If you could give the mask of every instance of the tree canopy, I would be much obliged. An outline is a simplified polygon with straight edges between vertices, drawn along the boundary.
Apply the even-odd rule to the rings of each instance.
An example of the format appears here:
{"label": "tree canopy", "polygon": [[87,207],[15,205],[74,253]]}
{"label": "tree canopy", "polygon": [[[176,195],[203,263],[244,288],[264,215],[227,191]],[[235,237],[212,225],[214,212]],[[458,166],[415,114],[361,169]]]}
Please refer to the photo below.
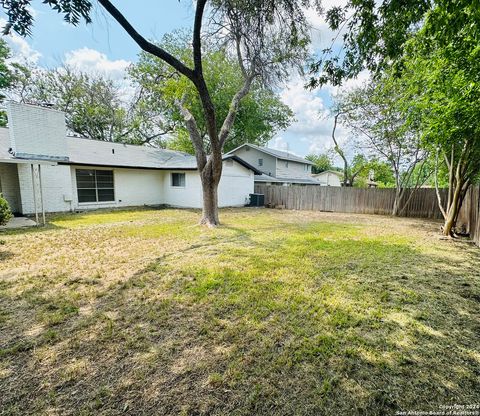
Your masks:
{"label": "tree canopy", "polygon": [[[194,149],[193,144],[188,142],[188,132],[183,122],[183,116],[177,105],[178,100],[182,100],[197,121],[197,126],[207,149],[209,145],[207,125],[203,117],[203,107],[193,85],[184,78],[178,77],[173,69],[162,60],[142,51],[139,61],[128,70],[133,83],[141,88],[142,94],[140,102],[143,106],[158,109],[167,123],[171,126],[172,138],[165,144],[169,147],[193,153]],[[262,145],[266,144],[278,131],[287,128],[293,119],[293,114],[289,107],[282,102],[277,94],[257,81],[253,84],[250,92],[240,103],[236,117],[228,138],[225,143],[224,151],[228,151],[246,142]],[[240,66],[236,58],[228,54],[224,47],[203,42],[203,70],[206,81],[212,91],[211,96],[218,115],[217,122],[217,129],[221,128],[220,120],[225,119],[229,110],[229,105],[237,91],[241,86],[243,78]],[[173,51],[187,63],[191,63],[193,59],[188,44],[190,37],[185,31],[165,35],[160,44],[163,48]]]}
{"label": "tree canopy", "polygon": [[[0,105],[2,105],[10,90],[14,88],[18,85],[23,74],[27,69],[25,66],[16,62],[9,62],[11,55],[11,51],[6,41],[0,38]],[[0,127],[6,126],[7,120],[6,112],[0,108]]]}
{"label": "tree canopy", "polygon": [[310,161],[313,163],[312,168],[312,173],[317,174],[333,168],[332,160],[329,154],[325,153],[319,154],[310,154],[305,157],[305,159]]}

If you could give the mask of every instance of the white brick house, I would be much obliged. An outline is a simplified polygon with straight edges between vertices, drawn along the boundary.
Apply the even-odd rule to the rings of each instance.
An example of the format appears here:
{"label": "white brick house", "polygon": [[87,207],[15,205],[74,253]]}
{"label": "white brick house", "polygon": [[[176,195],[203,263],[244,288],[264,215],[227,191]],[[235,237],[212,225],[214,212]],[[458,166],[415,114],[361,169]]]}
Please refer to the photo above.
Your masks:
{"label": "white brick house", "polygon": [[[0,190],[15,213],[27,214],[148,205],[166,205],[179,207],[198,208],[202,206],[201,184],[194,156],[179,152],[142,146],[127,145],[75,137],[67,137],[64,113],[49,108],[13,103],[8,103],[9,128],[0,128]],[[239,157],[225,156],[222,176],[219,187],[219,205],[223,207],[230,206],[242,206],[248,203],[249,194],[254,192],[254,173],[261,173]]]}
{"label": "white brick house", "polygon": [[234,155],[239,157],[263,173],[255,176],[255,182],[286,185],[291,184],[305,184],[318,185],[319,183],[312,178],[311,169],[313,163],[307,160],[288,152],[258,146],[249,143],[245,143],[226,154],[229,155]]}

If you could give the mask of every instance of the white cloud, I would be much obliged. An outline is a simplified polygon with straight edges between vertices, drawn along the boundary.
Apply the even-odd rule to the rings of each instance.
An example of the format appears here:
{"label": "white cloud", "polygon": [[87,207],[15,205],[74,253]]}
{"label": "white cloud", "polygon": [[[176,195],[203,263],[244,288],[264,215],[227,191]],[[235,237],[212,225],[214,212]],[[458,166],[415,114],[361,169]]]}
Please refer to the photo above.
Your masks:
{"label": "white cloud", "polygon": [[296,77],[280,94],[282,101],[290,107],[294,113],[296,121],[280,136],[275,137],[269,145],[284,150],[286,149],[287,137],[293,140],[288,140],[292,151],[299,147],[307,148],[309,153],[313,152],[317,153],[321,152],[325,152],[330,145],[331,139],[330,137],[332,125],[332,120],[328,118],[328,109],[318,91],[309,91],[304,88],[305,82],[300,77]]}
{"label": "white cloud", "polygon": [[339,36],[329,28],[325,18],[326,12],[333,7],[342,7],[347,4],[347,0],[325,0],[321,2],[324,11],[321,15],[314,8],[306,9],[305,13],[307,20],[311,27],[311,52],[317,52],[323,49],[330,47],[338,46],[341,41],[341,33]]}
{"label": "white cloud", "polygon": [[65,55],[65,64],[66,64],[80,71],[92,74],[100,74],[108,77],[113,80],[124,80],[126,70],[131,63],[130,61],[124,60],[109,60],[107,55],[96,50],[85,47],[83,48],[67,52]]}
{"label": "white cloud", "polygon": [[315,92],[309,91],[304,88],[305,81],[299,77],[295,77],[289,84],[280,94],[282,101],[291,108],[295,115],[297,121],[291,125],[288,131],[292,133],[296,133],[302,136],[313,136],[319,132],[323,127],[324,123],[320,118],[320,114],[326,111],[323,99]]}
{"label": "white cloud", "polygon": [[288,142],[281,136],[276,136],[270,141],[268,147],[279,150],[286,151],[290,149],[288,149],[289,145]]}
{"label": "white cloud", "polygon": [[[12,33],[3,37],[8,43],[13,55],[10,61],[15,62],[36,64],[40,58],[42,56],[40,52],[31,47],[30,45],[24,38],[13,32]],[[0,27],[2,31],[7,22],[4,18],[0,18]]]}

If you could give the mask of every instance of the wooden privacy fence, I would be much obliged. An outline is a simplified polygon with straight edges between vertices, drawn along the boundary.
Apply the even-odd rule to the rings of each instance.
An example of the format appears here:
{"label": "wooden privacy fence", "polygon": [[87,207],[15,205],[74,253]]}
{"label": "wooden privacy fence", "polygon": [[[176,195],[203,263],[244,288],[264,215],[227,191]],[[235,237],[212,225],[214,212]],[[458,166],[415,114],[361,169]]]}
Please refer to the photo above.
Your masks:
{"label": "wooden privacy fence", "polygon": [[[296,185],[286,186],[255,184],[255,192],[265,194],[265,204],[272,207],[281,206],[287,209],[306,210],[313,210],[335,212],[355,213],[388,215],[392,213],[395,196],[395,189],[356,188],[309,185],[301,186]],[[413,195],[405,209],[403,215],[411,217],[432,218],[443,218],[438,206],[437,199],[434,189],[418,189]]]}
{"label": "wooden privacy fence", "polygon": [[[395,197],[395,189],[332,187],[312,185],[297,185],[287,186],[255,184],[255,192],[264,194],[266,206],[300,210],[312,210],[332,212],[357,213],[391,215]],[[427,188],[422,188],[415,191],[402,213],[403,216],[423,218],[442,219],[442,214],[439,208],[435,189]],[[470,188],[465,198],[459,217],[458,224],[463,224],[475,242],[480,246],[480,187]],[[442,199],[446,197],[447,193],[445,189],[440,190]],[[408,192],[404,200],[409,198]]]}
{"label": "wooden privacy fence", "polygon": [[465,225],[466,230],[470,235],[470,237],[476,244],[480,246],[480,187],[470,187],[462,206],[457,223]]}

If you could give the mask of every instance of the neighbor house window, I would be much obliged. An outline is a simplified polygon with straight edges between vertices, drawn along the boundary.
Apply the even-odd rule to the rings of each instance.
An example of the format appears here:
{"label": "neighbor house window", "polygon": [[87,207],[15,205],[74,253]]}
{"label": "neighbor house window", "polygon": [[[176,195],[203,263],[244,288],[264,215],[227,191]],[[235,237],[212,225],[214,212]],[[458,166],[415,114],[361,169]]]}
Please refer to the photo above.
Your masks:
{"label": "neighbor house window", "polygon": [[78,199],[78,203],[99,202],[111,202],[115,201],[114,190],[114,185],[113,170],[103,170],[81,169],[76,169],[76,176]]}
{"label": "neighbor house window", "polygon": [[289,163],[287,160],[285,163],[285,167],[288,168],[289,167]]}
{"label": "neighbor house window", "polygon": [[185,173],[171,173],[171,186],[174,187],[185,187]]}
{"label": "neighbor house window", "polygon": [[259,166],[263,166],[263,159],[261,158],[259,159],[258,160],[258,164]]}

